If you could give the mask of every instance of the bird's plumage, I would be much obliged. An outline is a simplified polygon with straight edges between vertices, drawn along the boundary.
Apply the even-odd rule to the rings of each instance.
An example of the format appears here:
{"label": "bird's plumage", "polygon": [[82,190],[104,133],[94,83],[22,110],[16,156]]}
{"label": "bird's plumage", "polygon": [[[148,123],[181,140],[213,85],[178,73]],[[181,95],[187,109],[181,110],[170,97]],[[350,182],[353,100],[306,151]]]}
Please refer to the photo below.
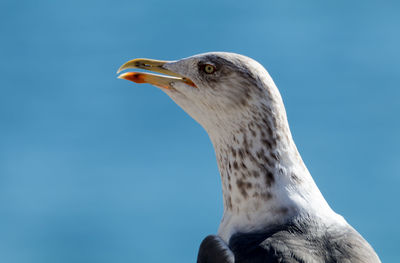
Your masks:
{"label": "bird's plumage", "polygon": [[[298,217],[284,224],[269,227],[267,230],[247,233],[236,233],[230,238],[229,245],[223,244],[218,236],[208,236],[201,244],[198,255],[197,263],[264,263],[268,262],[299,263],[318,263],[322,262],[331,263],[370,263],[379,262],[379,259],[369,244],[363,239],[361,235],[350,226],[339,226],[334,224],[330,226],[324,225],[317,219],[309,217]],[[234,254],[234,260],[226,255]],[[225,249],[229,246],[229,252]]]}
{"label": "bird's plumage", "polygon": [[132,67],[148,69],[166,74],[170,73],[174,78],[168,77],[143,75],[137,72],[123,78],[139,82],[148,82],[159,87],[191,116],[204,127],[213,143],[222,181],[224,208],[224,214],[217,234],[206,237],[199,248],[198,263],[227,262],[287,262],[301,262],[305,263],[318,262],[380,262],[376,254],[368,243],[339,215],[332,210],[320,192],[303,161],[292,138],[283,102],[278,90],[268,73],[259,63],[247,57],[232,53],[214,52],[199,55],[172,62],[156,62],[149,60],[134,60],[126,63]]}

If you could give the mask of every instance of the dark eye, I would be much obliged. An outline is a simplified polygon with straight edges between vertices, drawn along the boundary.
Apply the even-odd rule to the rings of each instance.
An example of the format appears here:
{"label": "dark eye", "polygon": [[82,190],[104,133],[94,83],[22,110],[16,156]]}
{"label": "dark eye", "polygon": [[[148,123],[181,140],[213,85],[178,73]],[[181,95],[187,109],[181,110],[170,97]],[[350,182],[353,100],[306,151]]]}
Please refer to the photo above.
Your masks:
{"label": "dark eye", "polygon": [[203,69],[205,73],[210,74],[214,73],[216,70],[215,66],[214,66],[210,64],[205,64],[207,65],[204,65]]}

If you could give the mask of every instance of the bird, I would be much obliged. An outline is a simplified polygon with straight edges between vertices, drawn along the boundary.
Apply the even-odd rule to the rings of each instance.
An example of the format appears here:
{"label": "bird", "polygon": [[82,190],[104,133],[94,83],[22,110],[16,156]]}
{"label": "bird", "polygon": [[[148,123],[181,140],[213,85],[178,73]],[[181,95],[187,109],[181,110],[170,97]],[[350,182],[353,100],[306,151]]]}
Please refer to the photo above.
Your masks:
{"label": "bird", "polygon": [[[211,234],[204,238],[200,245],[197,258],[197,263],[263,263],[270,262],[293,263],[339,262],[358,263],[375,263],[381,261],[369,243],[340,215],[331,208],[323,196],[302,159],[292,137],[283,101],[279,91],[266,69],[258,62],[244,55],[226,52],[208,52],[173,61],[146,59],[133,59],[123,64],[118,71],[118,78],[132,81],[136,83],[148,83],[159,88],[205,129],[214,147],[222,186],[223,204],[223,215],[217,234]],[[143,69],[154,73],[128,71],[128,69]]]}

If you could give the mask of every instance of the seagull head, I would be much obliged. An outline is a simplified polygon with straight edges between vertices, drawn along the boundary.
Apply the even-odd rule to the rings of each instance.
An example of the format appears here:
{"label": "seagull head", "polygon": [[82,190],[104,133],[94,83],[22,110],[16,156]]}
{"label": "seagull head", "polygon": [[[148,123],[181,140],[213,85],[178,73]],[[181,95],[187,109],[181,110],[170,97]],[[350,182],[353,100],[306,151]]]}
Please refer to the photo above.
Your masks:
{"label": "seagull head", "polygon": [[197,55],[175,61],[166,61],[147,59],[132,59],[121,66],[117,73],[130,69],[142,69],[157,73],[135,72],[120,73],[119,78],[128,80],[138,83],[149,83],[161,89],[169,96],[184,110],[205,128],[208,132],[218,127],[225,129],[241,120],[245,119],[249,114],[259,112],[259,108],[270,109],[273,103],[281,101],[280,95],[268,73],[259,63],[252,59],[242,55],[224,52],[211,52]]}

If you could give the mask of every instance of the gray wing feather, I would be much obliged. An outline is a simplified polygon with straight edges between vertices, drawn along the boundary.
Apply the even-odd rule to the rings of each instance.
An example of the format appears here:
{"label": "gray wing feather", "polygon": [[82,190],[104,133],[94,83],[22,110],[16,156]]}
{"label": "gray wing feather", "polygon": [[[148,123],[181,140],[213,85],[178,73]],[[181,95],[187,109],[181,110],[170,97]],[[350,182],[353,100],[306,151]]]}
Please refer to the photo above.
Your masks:
{"label": "gray wing feather", "polygon": [[239,234],[235,234],[229,242],[229,246],[235,256],[235,263],[265,263],[270,262],[293,263],[334,263],[338,262],[345,263],[376,263],[380,262],[378,257],[370,245],[363,239],[361,235],[350,226],[334,226],[327,227],[319,223],[308,218],[301,218],[285,225],[278,226],[263,233]]}

